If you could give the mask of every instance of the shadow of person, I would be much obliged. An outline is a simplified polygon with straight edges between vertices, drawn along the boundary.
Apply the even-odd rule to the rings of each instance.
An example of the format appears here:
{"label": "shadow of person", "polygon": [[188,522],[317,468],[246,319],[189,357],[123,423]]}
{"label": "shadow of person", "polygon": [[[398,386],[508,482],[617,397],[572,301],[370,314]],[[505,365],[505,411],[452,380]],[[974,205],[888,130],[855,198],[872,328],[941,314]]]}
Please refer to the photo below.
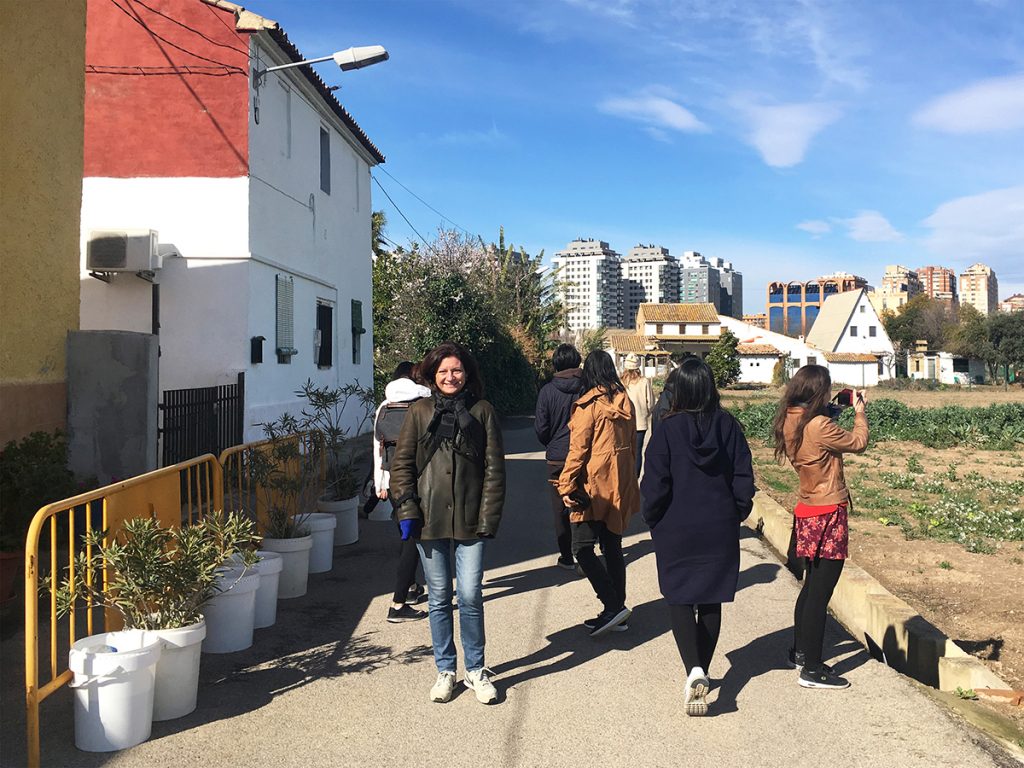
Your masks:
{"label": "shadow of person", "polygon": [[492,668],[496,675],[500,675],[499,689],[507,690],[521,683],[547,675],[568,671],[587,663],[604,654],[613,651],[624,651],[639,647],[669,630],[667,611],[659,609],[664,603],[658,598],[635,607],[629,621],[629,630],[622,632],[610,632],[595,638],[589,636],[589,631],[581,623],[564,628],[546,636],[547,645],[523,657],[498,664]]}
{"label": "shadow of person", "polygon": [[716,715],[729,713],[738,711],[737,696],[750,680],[774,670],[787,668],[787,654],[792,638],[792,629],[787,627],[759,637],[742,647],[725,653],[730,665],[719,685],[717,699],[709,714]]}
{"label": "shadow of person", "polygon": [[756,564],[740,572],[737,587],[737,591],[759,584],[766,584],[774,582],[782,566],[776,563],[766,563]]}

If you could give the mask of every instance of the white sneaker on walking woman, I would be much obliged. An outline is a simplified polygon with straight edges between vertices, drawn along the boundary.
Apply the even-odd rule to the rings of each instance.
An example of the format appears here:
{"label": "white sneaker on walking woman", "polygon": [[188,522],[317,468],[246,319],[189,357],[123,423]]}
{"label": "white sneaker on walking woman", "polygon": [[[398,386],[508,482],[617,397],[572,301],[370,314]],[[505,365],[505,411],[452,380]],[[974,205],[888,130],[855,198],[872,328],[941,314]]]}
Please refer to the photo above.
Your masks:
{"label": "white sneaker on walking woman", "polygon": [[432,702],[444,703],[449,701],[453,695],[455,684],[455,672],[440,672],[430,692],[430,698]]}
{"label": "white sneaker on walking woman", "polygon": [[710,689],[710,681],[701,667],[695,667],[690,670],[687,678],[684,696],[685,712],[687,716],[703,716],[707,714],[708,708],[706,697]]}
{"label": "white sneaker on walking woman", "polygon": [[482,703],[487,704],[493,703],[497,698],[497,692],[494,685],[490,680],[490,671],[485,668],[471,671],[467,670],[464,681],[465,686],[475,692],[477,700]]}

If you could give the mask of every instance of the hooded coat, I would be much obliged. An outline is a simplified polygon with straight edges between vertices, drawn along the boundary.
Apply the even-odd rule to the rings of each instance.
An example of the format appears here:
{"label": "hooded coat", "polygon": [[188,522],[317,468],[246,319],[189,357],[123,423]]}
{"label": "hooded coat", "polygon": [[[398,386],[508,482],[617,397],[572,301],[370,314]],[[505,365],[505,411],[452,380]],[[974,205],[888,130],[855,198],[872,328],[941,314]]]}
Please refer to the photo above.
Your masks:
{"label": "hooded coat", "polygon": [[546,461],[553,463],[563,463],[569,451],[569,421],[573,404],[582,391],[582,368],[572,368],[555,373],[551,381],[544,385],[538,394],[534,426],[539,441],[546,446]]}
{"label": "hooded coat", "polygon": [[603,521],[611,532],[622,536],[632,515],[639,511],[640,499],[636,475],[636,428],[632,405],[626,392],[617,392],[610,399],[600,388],[594,388],[583,394],[574,404],[569,424],[570,439],[569,450],[557,487],[559,494],[563,496],[582,489],[590,499],[590,504],[583,509],[571,508],[570,522],[575,523],[592,520]]}
{"label": "hooded coat", "polygon": [[642,486],[645,519],[650,527],[655,549],[660,588],[669,605],[731,602],[734,598],[739,574],[739,525],[750,513],[755,490],[750,450],[739,423],[726,411],[718,409],[700,418],[692,413],[677,413],[664,418],[653,434],[645,456],[645,471]]}

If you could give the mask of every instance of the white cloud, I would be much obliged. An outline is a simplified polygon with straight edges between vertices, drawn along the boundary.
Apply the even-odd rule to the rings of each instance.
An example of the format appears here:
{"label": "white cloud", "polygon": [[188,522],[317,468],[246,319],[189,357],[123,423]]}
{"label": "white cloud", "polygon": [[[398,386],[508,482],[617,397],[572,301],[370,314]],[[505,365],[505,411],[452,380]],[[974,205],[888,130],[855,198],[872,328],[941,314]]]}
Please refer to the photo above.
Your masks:
{"label": "white cloud", "polygon": [[840,110],[835,105],[824,103],[800,103],[769,106],[739,103],[738,107],[744,113],[751,124],[748,142],[760,152],[765,163],[774,167],[789,167],[799,164],[803,160],[811,140],[822,130],[840,117]]}
{"label": "white cloud", "polygon": [[942,204],[922,223],[932,231],[925,241],[934,253],[964,266],[977,261],[982,261],[995,269],[1000,279],[1007,278],[1019,283],[1024,277],[1024,186],[1016,186],[953,199]]}
{"label": "white cloud", "polygon": [[827,222],[822,220],[806,220],[796,225],[796,228],[812,234],[817,238],[824,234],[830,233],[832,229],[831,225]]}
{"label": "white cloud", "polygon": [[608,98],[598,104],[598,109],[605,113],[641,122],[658,129],[667,129],[685,133],[708,132],[709,128],[687,109],[669,98],[647,90],[636,96]]}
{"label": "white cloud", "polygon": [[437,141],[442,144],[461,145],[497,145],[509,142],[509,137],[492,123],[491,129],[485,130],[472,130],[448,132],[438,137]]}
{"label": "white cloud", "polygon": [[1024,128],[1024,73],[982,80],[966,87],[946,94],[928,103],[914,115],[913,122],[920,126],[952,134],[971,134],[1004,131]]}
{"label": "white cloud", "polygon": [[851,239],[861,242],[891,242],[901,240],[905,237],[892,226],[888,220],[878,211],[862,210],[855,217],[837,220],[848,228],[848,235]]}

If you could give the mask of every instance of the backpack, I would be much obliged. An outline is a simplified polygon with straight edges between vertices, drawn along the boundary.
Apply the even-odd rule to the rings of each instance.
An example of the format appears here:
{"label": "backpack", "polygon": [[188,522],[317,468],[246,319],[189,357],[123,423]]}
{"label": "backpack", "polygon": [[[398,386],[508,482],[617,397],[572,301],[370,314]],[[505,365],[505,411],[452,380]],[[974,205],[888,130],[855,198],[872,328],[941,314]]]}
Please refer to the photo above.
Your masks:
{"label": "backpack", "polygon": [[382,443],[381,460],[381,467],[385,470],[389,470],[395,447],[410,405],[415,401],[387,403],[381,410],[377,418],[374,430],[375,438]]}

